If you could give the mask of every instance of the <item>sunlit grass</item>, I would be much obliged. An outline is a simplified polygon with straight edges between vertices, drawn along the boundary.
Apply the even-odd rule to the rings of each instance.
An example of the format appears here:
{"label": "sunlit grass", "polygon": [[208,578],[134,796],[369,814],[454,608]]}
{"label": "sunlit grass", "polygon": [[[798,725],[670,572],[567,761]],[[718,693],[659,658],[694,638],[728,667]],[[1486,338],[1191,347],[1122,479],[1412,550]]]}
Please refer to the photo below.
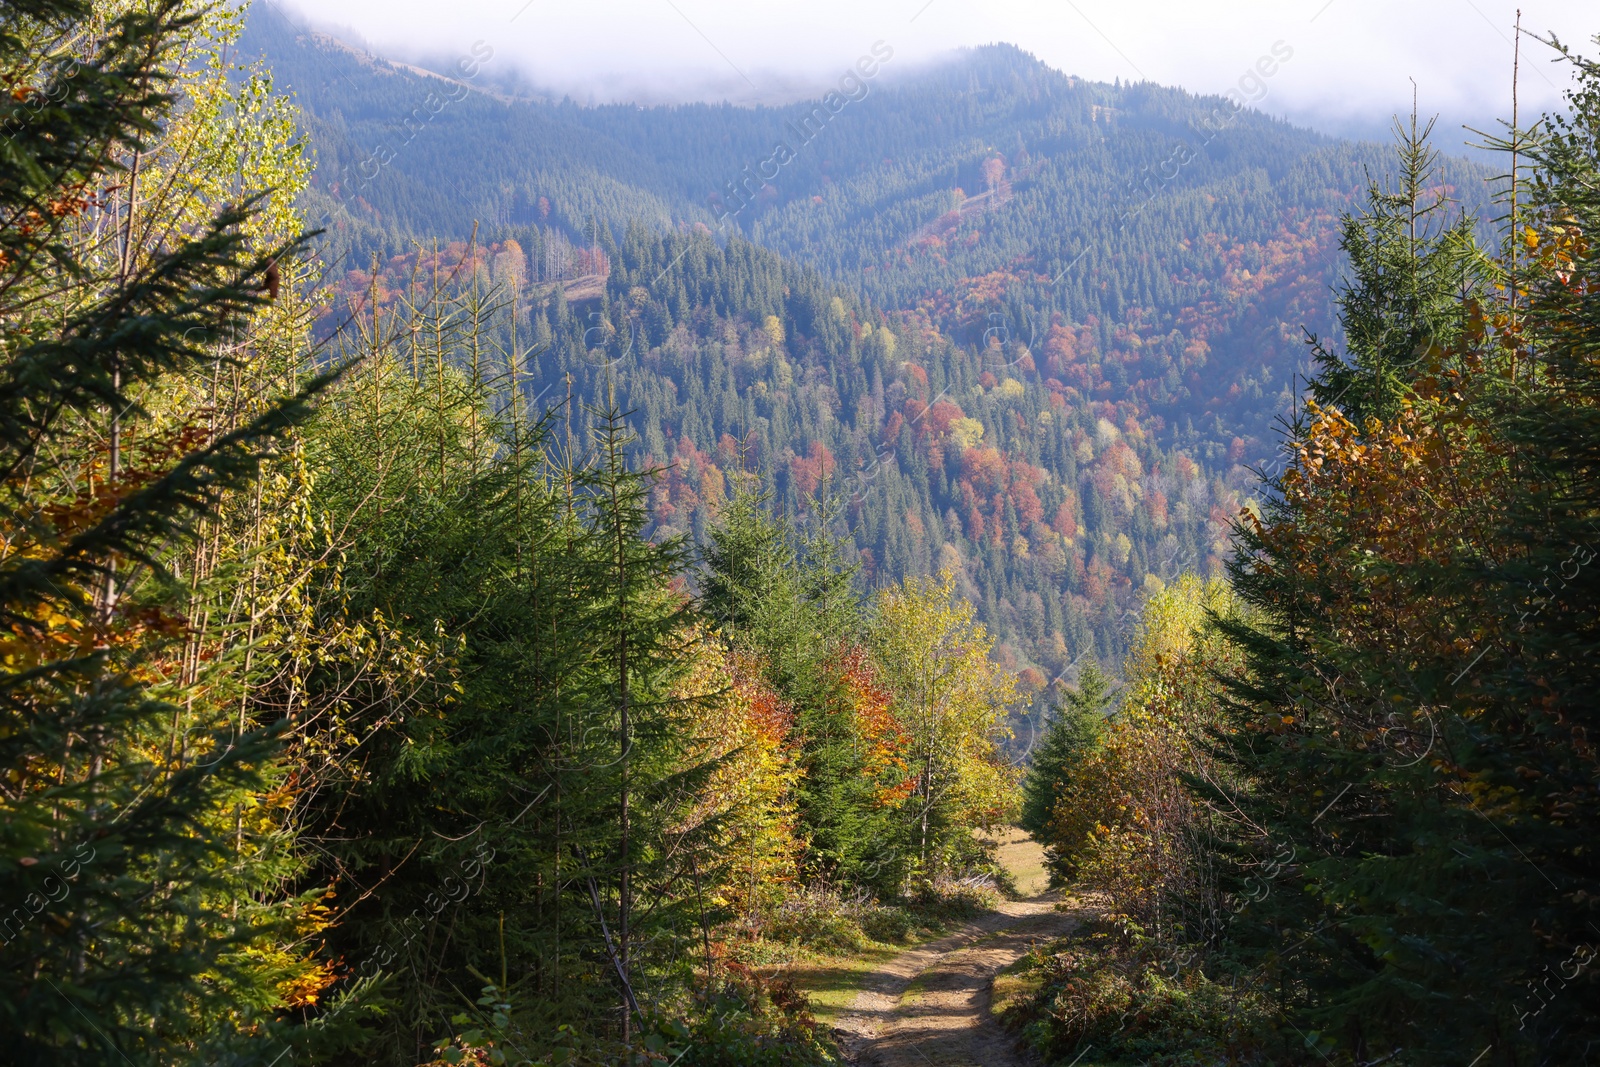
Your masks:
{"label": "sunlit grass", "polygon": [[1036,896],[1049,888],[1049,873],[1045,865],[1045,855],[1041,846],[1019,828],[1009,827],[997,838],[990,838],[998,843],[997,860],[1010,874],[1014,885],[1019,895],[1024,898]]}
{"label": "sunlit grass", "polygon": [[1024,957],[1001,970],[993,979],[990,1003],[990,1013],[1003,1019],[1008,1009],[1021,1008],[1029,1003],[1043,986],[1043,978],[1030,970],[1028,958]]}
{"label": "sunlit grass", "polygon": [[[831,1028],[849,1012],[867,976],[907,950],[934,939],[949,931],[946,924],[917,928],[905,941],[893,944],[870,942],[858,951],[845,955],[826,955],[798,947],[781,948],[782,958],[768,958],[762,971],[787,977],[810,998],[818,1022]],[[1049,881],[1042,848],[1020,829],[1008,828],[998,839],[997,859],[1010,873],[1019,895],[1032,898],[1048,889]],[[922,978],[919,974],[912,982],[905,995],[916,996]]]}
{"label": "sunlit grass", "polygon": [[785,972],[810,999],[815,1017],[825,1027],[832,1027],[848,1013],[860,991],[867,975],[886,964],[915,944],[935,936],[930,932],[923,938],[896,945],[874,943],[849,956],[831,957],[816,957],[809,961],[795,963]]}

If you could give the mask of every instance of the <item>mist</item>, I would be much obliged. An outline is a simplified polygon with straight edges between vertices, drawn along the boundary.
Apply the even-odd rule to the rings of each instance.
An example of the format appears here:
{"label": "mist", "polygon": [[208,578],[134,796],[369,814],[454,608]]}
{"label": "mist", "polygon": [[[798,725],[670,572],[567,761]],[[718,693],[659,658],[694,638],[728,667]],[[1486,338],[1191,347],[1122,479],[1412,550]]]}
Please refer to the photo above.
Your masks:
{"label": "mist", "polygon": [[[671,104],[685,102],[781,103],[817,94],[878,40],[893,48],[897,73],[944,56],[956,48],[1004,41],[1017,45],[1064,72],[1096,80],[1151,81],[1203,93],[1225,93],[1275,50],[1293,57],[1278,64],[1254,107],[1328,133],[1384,138],[1393,116],[1410,114],[1414,97],[1423,116],[1438,114],[1441,144],[1469,141],[1462,125],[1492,130],[1510,115],[1516,0],[1434,0],[1400,6],[1385,0],[1202,1],[1002,0],[981,4],[937,0],[752,4],[718,0],[624,0],[592,5],[555,4],[545,0],[463,0],[447,5],[356,0],[286,1],[296,17],[385,55],[442,68],[475,46],[493,50],[485,74],[523,92],[593,103]],[[1522,5],[1523,42],[1519,102],[1523,117],[1559,107],[1569,72],[1538,38],[1554,33],[1564,42],[1593,52],[1593,5],[1587,0],[1532,0]]]}

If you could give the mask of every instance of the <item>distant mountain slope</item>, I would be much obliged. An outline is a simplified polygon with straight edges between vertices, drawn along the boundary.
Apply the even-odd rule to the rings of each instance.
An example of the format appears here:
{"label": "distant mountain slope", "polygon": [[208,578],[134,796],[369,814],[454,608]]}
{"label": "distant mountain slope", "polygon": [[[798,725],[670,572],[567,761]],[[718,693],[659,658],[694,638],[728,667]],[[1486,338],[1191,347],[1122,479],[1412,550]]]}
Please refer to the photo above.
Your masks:
{"label": "distant mountain slope", "polygon": [[[1329,331],[1339,215],[1388,163],[1380,147],[1336,141],[1175,89],[1087,83],[1052,70],[1009,45],[969,51],[936,68],[898,72],[890,55],[846,97],[776,108],[597,106],[495,96],[480,55],[465,57],[453,80],[388,63],[296,27],[269,5],[257,6],[241,49],[264,57],[304,109],[319,163],[314,212],[327,214],[342,297],[357,307],[370,289],[393,293],[435,240],[457,259],[477,226],[481,278],[518,290],[519,335],[542,345],[529,374],[531,393],[594,400],[612,379],[636,412],[645,454],[674,466],[653,501],[661,529],[702,533],[746,439],[769,487],[794,512],[824,483],[843,492],[854,550],[871,579],[952,564],[1017,663],[1053,675],[1084,654],[1116,655],[1126,612],[1153,580],[1220,567],[1227,525],[1255,482],[1248,468],[1272,454],[1272,420],[1290,407],[1305,359],[1304,330]],[[1486,199],[1485,169],[1452,160],[1441,177],[1475,208]]]}
{"label": "distant mountain slope", "polygon": [[[1109,86],[1069,78],[1008,45],[973,50],[935,69],[897,73],[891,56],[825,124],[813,100],[782,108],[579,106],[568,103],[513,102],[395,68],[295,28],[270,4],[255,10],[243,48],[262,52],[311,117],[322,185],[352,208],[355,245],[395,247],[412,235],[461,239],[478,223],[490,234],[543,224],[580,240],[595,221],[616,233],[636,218],[659,228],[695,223],[741,232],[889,308],[923,308],[942,331],[971,344],[998,336],[1037,337],[1054,318],[1093,324],[1100,351],[1121,350],[1104,378],[1112,393],[1131,387],[1175,428],[1193,422],[1212,438],[1261,438],[1302,358],[1301,329],[1331,330],[1326,295],[1335,270],[1334,221],[1388,158],[1380,146],[1334,141],[1211,98],[1150,85]],[[1475,209],[1486,204],[1485,168],[1451,160],[1443,179]],[[1131,358],[1118,334],[1160,351]],[[782,142],[794,157],[762,170]]]}
{"label": "distant mountain slope", "polygon": [[327,197],[323,210],[346,204],[361,247],[399,243],[412,236],[467,237],[476,222],[489,229],[534,221],[538,196],[556,194],[553,222],[576,233],[591,216],[616,225],[633,216],[664,223],[683,217],[682,197],[660,180],[660,169],[648,156],[572,120],[577,107],[510,103],[473,86],[472,79],[431,77],[382,61],[290,23],[278,7],[263,3],[253,7],[239,51],[246,57],[260,55],[271,66],[279,89],[292,93],[304,111],[318,161],[318,184]]}

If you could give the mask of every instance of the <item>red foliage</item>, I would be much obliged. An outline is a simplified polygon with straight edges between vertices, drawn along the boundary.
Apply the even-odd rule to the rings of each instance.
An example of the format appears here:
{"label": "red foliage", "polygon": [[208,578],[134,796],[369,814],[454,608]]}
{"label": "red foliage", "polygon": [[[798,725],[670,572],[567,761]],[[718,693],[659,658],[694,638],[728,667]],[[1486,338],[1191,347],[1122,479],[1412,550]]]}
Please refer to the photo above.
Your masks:
{"label": "red foliage", "polygon": [[[1057,509],[1052,525],[1054,531],[1066,539],[1075,537],[1077,530],[1074,502],[1070,499],[1061,504]],[[1163,514],[1165,504],[1163,499]]]}
{"label": "red foliage", "polygon": [[801,496],[810,497],[815,493],[823,480],[832,478],[836,465],[832,452],[819,442],[811,442],[809,455],[805,457],[795,456],[790,462],[790,473],[796,487]]}
{"label": "red foliage", "polygon": [[1025,483],[1013,487],[1011,494],[1011,501],[1017,512],[1020,523],[1025,527],[1030,527],[1041,520],[1043,516],[1043,505],[1031,486]]}
{"label": "red foliage", "polygon": [[903,752],[910,738],[892,711],[892,694],[877,676],[877,670],[867,653],[858,646],[850,646],[837,656],[833,665],[848,694],[857,729],[866,747],[862,773],[881,784],[876,794],[878,803],[885,806],[897,803],[909,795],[915,784],[915,776],[908,773]]}
{"label": "red foliage", "polygon": [[960,406],[950,400],[939,400],[931,408],[928,415],[929,425],[932,431],[938,433],[947,433],[952,423],[956,420],[965,417],[965,413]]}
{"label": "red foliage", "polygon": [[779,695],[764,678],[759,664],[743,656],[735,655],[729,658],[728,664],[733,688],[745,718],[755,732],[768,747],[775,749],[792,747],[795,743],[792,737],[794,716],[792,706]]}
{"label": "red foliage", "polygon": [[1007,484],[1007,465],[998,450],[992,447],[975,447],[967,449],[963,454],[962,467],[963,478],[975,488],[991,494],[1003,491]]}

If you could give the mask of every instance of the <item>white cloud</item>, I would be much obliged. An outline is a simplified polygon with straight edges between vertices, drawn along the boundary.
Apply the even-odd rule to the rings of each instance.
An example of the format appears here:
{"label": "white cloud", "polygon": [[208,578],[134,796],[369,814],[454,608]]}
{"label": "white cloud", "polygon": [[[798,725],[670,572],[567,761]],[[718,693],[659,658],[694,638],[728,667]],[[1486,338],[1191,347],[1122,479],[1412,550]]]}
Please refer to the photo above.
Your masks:
{"label": "white cloud", "polygon": [[[797,97],[851,63],[879,38],[891,44],[902,68],[962,46],[1007,41],[1032,52],[1053,67],[1094,79],[1146,79],[1202,92],[1224,92],[1279,40],[1294,54],[1270,80],[1261,108],[1329,128],[1376,129],[1393,113],[1409,110],[1414,78],[1423,112],[1445,111],[1447,120],[1485,123],[1510,113],[1512,23],[1518,0],[899,0],[778,0],[613,0],[595,3],[548,0],[452,0],[451,4],[358,0],[287,0],[311,19],[352,27],[382,52],[443,57],[483,40],[496,51],[493,65],[550,89],[588,100],[736,99],[770,101]],[[1557,33],[1570,44],[1588,45],[1600,22],[1593,0],[1521,0],[1524,30]],[[1531,111],[1555,107],[1568,80],[1565,68],[1550,65],[1548,48],[1524,39],[1521,104]]]}

